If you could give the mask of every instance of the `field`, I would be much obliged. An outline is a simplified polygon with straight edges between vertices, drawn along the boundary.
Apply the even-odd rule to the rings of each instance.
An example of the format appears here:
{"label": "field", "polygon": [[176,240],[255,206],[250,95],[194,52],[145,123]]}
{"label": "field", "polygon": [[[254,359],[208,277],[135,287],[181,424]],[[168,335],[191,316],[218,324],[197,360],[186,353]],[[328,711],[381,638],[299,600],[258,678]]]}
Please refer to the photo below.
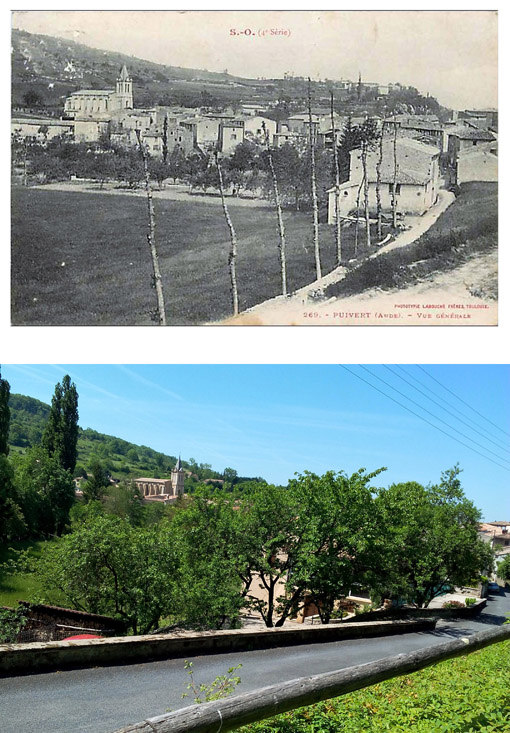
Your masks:
{"label": "field", "polygon": [[[42,590],[35,575],[19,573],[8,575],[0,574],[0,606],[4,606],[17,607],[17,600],[32,600],[41,596]],[[28,550],[30,557],[37,558],[41,555],[42,550],[45,544],[59,540],[24,540],[26,541],[13,542],[9,547],[5,546],[0,547],[0,564],[7,562],[14,559],[16,555],[15,550]],[[59,594],[55,593],[49,600],[57,605],[61,600]]]}
{"label": "field", "polygon": [[[155,291],[150,289],[151,265],[146,238],[147,226],[146,203],[143,197],[58,191],[13,187],[12,203],[12,324],[17,325],[138,325],[151,323],[151,312],[155,307]],[[157,199],[155,203],[157,240],[169,323],[173,325],[196,324],[220,319],[231,315],[230,282],[227,263],[230,244],[228,229],[220,205],[198,201],[182,202]],[[280,293],[280,279],[277,249],[278,236],[275,210],[268,208],[236,207],[232,201],[230,214],[238,236],[238,285],[241,311]],[[285,214],[288,282],[291,291],[315,280],[311,214],[290,212]],[[323,275],[334,267],[334,228],[321,223],[321,252]],[[346,230],[344,238],[347,251],[354,231]]]}
{"label": "field", "polygon": [[443,662],[410,675],[402,676],[344,696],[294,711],[239,729],[243,733],[396,733],[473,733],[479,731],[504,733],[510,731],[510,668],[508,664],[510,648],[510,642],[503,642],[461,658]]}

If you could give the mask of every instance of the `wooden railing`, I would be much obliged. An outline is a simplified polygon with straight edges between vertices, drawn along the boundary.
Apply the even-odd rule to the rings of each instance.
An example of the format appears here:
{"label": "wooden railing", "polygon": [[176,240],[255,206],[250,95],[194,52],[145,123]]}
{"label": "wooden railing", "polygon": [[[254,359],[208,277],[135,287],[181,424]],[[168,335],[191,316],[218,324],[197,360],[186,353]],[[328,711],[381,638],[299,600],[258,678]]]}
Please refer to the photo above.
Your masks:
{"label": "wooden railing", "polygon": [[222,733],[268,717],[360,689],[400,675],[411,673],[433,664],[478,650],[495,643],[510,639],[510,625],[504,625],[431,647],[328,673],[292,680],[285,683],[270,686],[233,697],[191,706],[120,729],[115,733]]}

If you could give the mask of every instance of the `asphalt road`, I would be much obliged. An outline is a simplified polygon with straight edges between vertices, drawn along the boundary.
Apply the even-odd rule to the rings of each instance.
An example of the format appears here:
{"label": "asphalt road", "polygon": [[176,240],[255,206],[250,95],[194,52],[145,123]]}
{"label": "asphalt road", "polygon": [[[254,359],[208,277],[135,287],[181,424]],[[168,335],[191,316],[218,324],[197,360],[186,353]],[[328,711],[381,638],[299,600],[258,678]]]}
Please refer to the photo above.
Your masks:
{"label": "asphalt road", "polygon": [[[192,698],[181,698],[188,682],[183,658],[142,664],[46,673],[0,679],[0,733],[67,733],[71,731],[108,733],[120,727],[191,704]],[[242,663],[242,668],[237,672],[242,680],[236,691],[248,691],[294,678],[327,672],[442,643],[454,637],[472,634],[494,624],[501,624],[510,610],[510,592],[500,591],[499,595],[490,595],[486,608],[476,620],[439,622],[435,631],[405,634],[383,638],[354,640],[229,654],[190,657],[194,667],[196,682],[210,683],[218,675],[225,674],[229,667]]]}

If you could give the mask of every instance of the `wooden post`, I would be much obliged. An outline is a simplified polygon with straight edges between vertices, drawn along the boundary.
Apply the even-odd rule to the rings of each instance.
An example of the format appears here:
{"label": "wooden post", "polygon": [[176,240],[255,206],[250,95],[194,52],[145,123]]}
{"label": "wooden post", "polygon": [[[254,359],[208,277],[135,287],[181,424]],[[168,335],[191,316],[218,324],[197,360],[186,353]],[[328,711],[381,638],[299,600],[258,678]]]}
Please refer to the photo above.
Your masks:
{"label": "wooden post", "polygon": [[335,205],[336,227],[336,255],[337,265],[341,265],[341,231],[340,210],[339,201],[340,193],[339,189],[340,185],[340,175],[336,139],[336,132],[334,120],[334,101],[333,90],[330,93],[330,106],[332,130],[332,138],[335,178]]}
{"label": "wooden post", "polygon": [[239,304],[236,269],[237,245],[237,239],[235,229],[231,220],[225,198],[222,170],[220,164],[217,149],[214,153],[214,160],[218,173],[219,183],[219,187],[224,215],[230,232],[231,246],[228,259],[228,263],[231,281],[231,293],[234,317],[239,314]]}
{"label": "wooden post", "polygon": [[222,733],[250,723],[317,702],[349,693],[401,675],[408,674],[448,659],[464,655],[498,642],[510,640],[510,625],[504,625],[438,645],[333,672],[296,679],[233,697],[191,706],[120,729],[117,733]]}
{"label": "wooden post", "polygon": [[279,256],[281,271],[282,291],[282,295],[287,296],[287,281],[286,277],[285,232],[278,182],[274,166],[269,138],[269,133],[263,120],[262,127],[264,133],[269,165],[272,177],[273,187],[277,212],[279,235]]}
{"label": "wooden post", "polygon": [[322,279],[319,242],[319,222],[316,177],[315,156],[315,147],[312,121],[311,100],[311,80],[309,76],[308,81],[308,105],[309,127],[309,137],[311,168],[311,185],[312,195],[313,217],[314,248],[316,271],[316,280]]}
{"label": "wooden post", "polygon": [[147,158],[147,154],[141,138],[140,130],[136,128],[136,134],[143,161],[145,178],[149,225],[147,239],[151,253],[153,272],[153,279],[157,297],[157,319],[160,325],[166,325],[166,316],[161,274],[160,271],[158,254],[155,241],[155,220],[154,209]]}

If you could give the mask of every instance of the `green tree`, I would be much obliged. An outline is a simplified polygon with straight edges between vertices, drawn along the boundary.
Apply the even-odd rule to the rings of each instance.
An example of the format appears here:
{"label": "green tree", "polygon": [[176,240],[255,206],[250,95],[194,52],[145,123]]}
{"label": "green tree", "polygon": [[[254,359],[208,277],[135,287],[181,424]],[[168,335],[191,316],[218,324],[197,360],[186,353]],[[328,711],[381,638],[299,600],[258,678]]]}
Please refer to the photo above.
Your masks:
{"label": "green tree", "polygon": [[26,533],[26,525],[17,490],[15,485],[13,468],[10,462],[5,455],[0,454],[0,541],[5,542],[22,538]]}
{"label": "green tree", "polygon": [[173,578],[175,561],[172,544],[162,540],[162,534],[157,527],[142,529],[131,527],[128,521],[111,515],[101,515],[90,518],[61,540],[46,547],[42,556],[36,565],[36,572],[46,593],[58,590],[71,607],[90,612],[111,615],[125,621],[134,634],[144,634],[158,627],[160,618],[170,613],[172,604]]}
{"label": "green tree", "polygon": [[242,583],[236,562],[239,549],[233,531],[233,510],[231,502],[212,497],[205,491],[195,495],[187,508],[176,513],[166,532],[167,542],[173,543],[180,561],[176,573],[176,583],[179,591],[174,600],[175,613],[183,625],[193,628],[219,628],[237,625],[240,609],[243,604]]}
{"label": "green tree", "polygon": [[78,395],[75,384],[71,380],[69,375],[65,375],[61,383],[57,383],[53,397],[47,424],[42,439],[42,445],[50,456],[56,456],[64,469],[73,472],[76,464],[78,431]]}
{"label": "green tree", "polygon": [[143,497],[135,483],[133,481],[126,483],[120,483],[115,485],[111,485],[107,488],[103,498],[103,502],[106,512],[127,519],[132,526],[141,526],[143,523],[144,512],[142,503]]}
{"label": "green tree", "polygon": [[88,502],[101,499],[105,493],[105,489],[110,486],[108,474],[103,464],[97,457],[91,460],[89,471],[89,477],[83,487],[83,495],[86,502]]}
{"label": "green tree", "polygon": [[349,476],[342,472],[337,473],[330,471],[321,476],[306,472],[291,483],[301,510],[297,522],[303,545],[292,566],[290,584],[305,588],[316,605],[322,623],[329,623],[336,600],[348,594],[354,582],[366,581],[366,573],[371,567],[377,533],[370,482],[385,469],[381,469],[367,474],[363,468]]}
{"label": "green tree", "polygon": [[380,491],[375,503],[378,514],[379,528],[384,544],[381,548],[379,574],[374,581],[382,594],[402,598],[418,607],[427,607],[432,599],[441,593],[445,586],[465,585],[472,578],[492,567],[492,550],[477,536],[481,513],[463,494],[459,478],[460,469],[456,466],[442,474],[440,484],[425,487],[415,482],[396,484]]}
{"label": "green tree", "polygon": [[506,582],[510,582],[510,555],[507,555],[497,566],[497,576]]}
{"label": "green tree", "polygon": [[16,457],[15,466],[15,484],[20,503],[27,526],[29,536],[41,536],[45,537],[55,534],[60,535],[69,522],[69,512],[75,500],[75,488],[71,473],[63,468],[57,456],[50,456],[39,445],[27,451],[24,456]]}
{"label": "green tree", "polygon": [[223,472],[223,479],[225,483],[225,488],[232,490],[235,483],[238,477],[238,473],[235,469],[226,467]]}
{"label": "green tree", "polygon": [[1,371],[0,373],[0,455],[8,455],[9,451],[9,435],[10,413],[9,403],[10,391],[10,387],[9,382],[1,377]]}

